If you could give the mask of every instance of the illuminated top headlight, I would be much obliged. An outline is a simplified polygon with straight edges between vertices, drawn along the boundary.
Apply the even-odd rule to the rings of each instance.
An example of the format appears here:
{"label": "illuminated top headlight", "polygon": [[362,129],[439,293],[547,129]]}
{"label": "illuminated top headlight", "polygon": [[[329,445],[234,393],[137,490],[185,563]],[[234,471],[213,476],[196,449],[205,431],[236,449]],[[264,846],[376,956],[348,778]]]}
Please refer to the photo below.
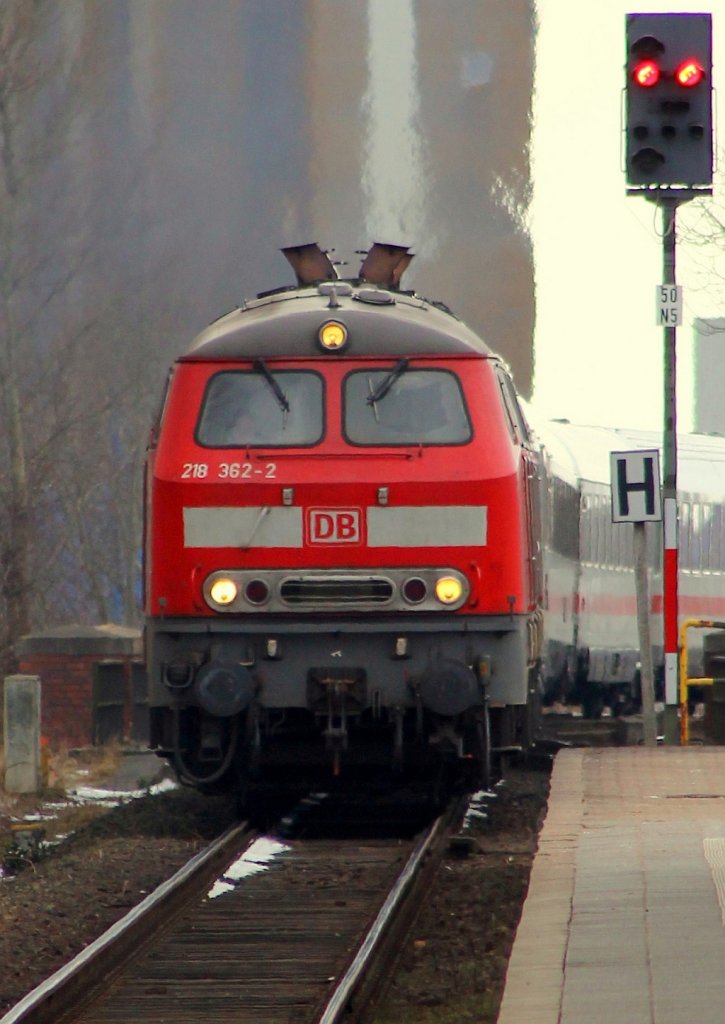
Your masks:
{"label": "illuminated top headlight", "polygon": [[442,604],[449,605],[455,604],[461,599],[463,592],[463,586],[461,581],[454,577],[446,576],[438,579],[435,584],[435,593],[436,597]]}
{"label": "illuminated top headlight", "polygon": [[342,322],[330,320],[323,324],[320,328],[318,334],[318,338],[320,343],[323,348],[329,351],[341,350],[346,345],[348,338],[348,333],[347,328]]}
{"label": "illuminated top headlight", "polygon": [[232,579],[222,577],[215,580],[210,587],[209,594],[212,601],[218,605],[225,606],[232,604],[237,598],[239,591],[237,584]]}

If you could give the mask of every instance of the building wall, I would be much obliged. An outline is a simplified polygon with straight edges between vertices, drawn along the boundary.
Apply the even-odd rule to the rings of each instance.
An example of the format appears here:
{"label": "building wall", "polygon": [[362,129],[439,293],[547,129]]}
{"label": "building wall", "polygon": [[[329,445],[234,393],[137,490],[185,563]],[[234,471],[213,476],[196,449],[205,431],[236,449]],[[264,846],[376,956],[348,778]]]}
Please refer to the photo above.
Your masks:
{"label": "building wall", "polygon": [[106,5],[77,0],[62,9],[68,49],[80,37],[84,55],[93,54],[92,80],[67,154],[59,165],[63,194],[73,194],[81,182],[83,216],[73,235],[74,244],[93,247],[75,294],[94,301],[112,279],[126,319],[137,315],[146,336],[154,337],[160,320],[171,352],[180,348],[203,326],[246,296],[288,282],[290,272],[278,251],[281,246],[317,241],[357,271],[356,251],[376,241],[408,244],[417,254],[405,283],[446,303],[511,363],[521,391],[531,392],[534,303],[532,248],[525,221],[530,191],[529,147],[535,35],[534,0],[458,0],[453,6],[434,0],[206,0],[202,19],[195,0],[122,0]]}
{"label": "building wall", "polygon": [[694,428],[696,432],[725,434],[725,404],[723,400],[723,385],[725,381],[725,318],[696,319],[694,326]]}
{"label": "building wall", "polygon": [[403,283],[429,297],[443,300],[511,364],[519,391],[530,396],[533,372],[534,284],[532,243],[525,223],[531,187],[529,153],[534,62],[535,25],[532,0],[459,0],[452,6],[433,0],[369,0],[365,3],[334,4],[320,0],[310,5],[306,77],[308,104],[310,207],[313,241],[341,247],[343,256],[374,241],[408,244],[417,255]]}

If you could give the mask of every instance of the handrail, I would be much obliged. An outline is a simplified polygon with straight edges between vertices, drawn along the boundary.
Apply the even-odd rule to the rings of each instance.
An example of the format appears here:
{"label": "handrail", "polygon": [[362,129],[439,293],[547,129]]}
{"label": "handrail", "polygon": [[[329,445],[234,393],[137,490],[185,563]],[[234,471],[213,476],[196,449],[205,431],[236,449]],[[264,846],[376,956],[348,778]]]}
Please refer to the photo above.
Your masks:
{"label": "handrail", "polygon": [[715,680],[711,677],[688,677],[687,632],[690,628],[725,629],[725,621],[702,619],[686,619],[681,623],[679,633],[680,642],[679,647],[680,670],[679,675],[680,735],[680,745],[687,746],[689,742],[688,690],[690,686],[698,686],[713,685]]}

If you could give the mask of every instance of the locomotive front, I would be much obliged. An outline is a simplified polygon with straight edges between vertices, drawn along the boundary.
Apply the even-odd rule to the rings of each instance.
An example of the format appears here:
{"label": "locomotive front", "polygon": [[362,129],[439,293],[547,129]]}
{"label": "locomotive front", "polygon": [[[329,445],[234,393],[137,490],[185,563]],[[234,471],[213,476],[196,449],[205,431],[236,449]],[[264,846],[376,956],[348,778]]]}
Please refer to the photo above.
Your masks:
{"label": "locomotive front", "polygon": [[489,717],[496,719],[498,742],[518,742],[525,729],[531,678],[539,657],[539,616],[532,537],[535,466],[507,371],[478,338],[446,311],[396,288],[392,281],[319,279],[263,296],[212,325],[176,364],[150,449],[147,469],[146,604],[152,747],[172,761],[181,779],[205,789],[242,789],[247,778],[381,770],[403,773],[451,763],[485,779],[490,753]]}

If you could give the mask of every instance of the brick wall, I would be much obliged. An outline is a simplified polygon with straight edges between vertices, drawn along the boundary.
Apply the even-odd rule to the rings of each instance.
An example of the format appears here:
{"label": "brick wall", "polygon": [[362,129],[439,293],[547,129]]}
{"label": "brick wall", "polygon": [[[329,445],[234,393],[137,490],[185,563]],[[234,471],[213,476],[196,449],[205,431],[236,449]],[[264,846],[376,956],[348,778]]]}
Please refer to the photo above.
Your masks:
{"label": "brick wall", "polygon": [[39,676],[41,680],[41,734],[47,738],[52,749],[89,746],[93,742],[93,665],[97,659],[94,655],[78,656],[64,654],[60,655],[38,655],[20,659],[19,666],[20,672]]}
{"label": "brick wall", "polygon": [[140,636],[129,630],[118,636],[119,627],[80,628],[75,633],[71,627],[64,627],[60,632],[24,637],[18,646],[18,672],[38,676],[41,681],[41,734],[46,737],[51,750],[90,746],[97,740],[99,719],[97,711],[94,723],[94,678],[100,665],[120,665],[123,678],[122,694],[123,708],[118,712],[122,718],[122,738],[127,738],[132,731],[133,700],[131,676],[131,666],[140,663]]}

